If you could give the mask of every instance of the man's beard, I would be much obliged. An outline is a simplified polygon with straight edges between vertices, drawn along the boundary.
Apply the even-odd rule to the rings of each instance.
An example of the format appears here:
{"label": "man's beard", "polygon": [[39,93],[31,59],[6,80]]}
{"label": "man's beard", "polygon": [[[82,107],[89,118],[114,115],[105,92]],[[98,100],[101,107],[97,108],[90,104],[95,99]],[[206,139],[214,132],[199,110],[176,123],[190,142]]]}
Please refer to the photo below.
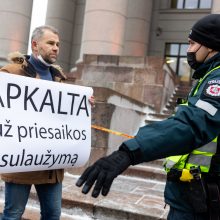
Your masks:
{"label": "man's beard", "polygon": [[55,63],[57,59],[55,58],[50,58],[47,57],[43,58],[45,62],[49,63],[47,64],[51,64]]}
{"label": "man's beard", "polygon": [[56,60],[55,58],[54,61],[50,59],[44,57],[44,58],[40,55],[38,55],[38,59],[47,66],[49,66],[57,61]]}

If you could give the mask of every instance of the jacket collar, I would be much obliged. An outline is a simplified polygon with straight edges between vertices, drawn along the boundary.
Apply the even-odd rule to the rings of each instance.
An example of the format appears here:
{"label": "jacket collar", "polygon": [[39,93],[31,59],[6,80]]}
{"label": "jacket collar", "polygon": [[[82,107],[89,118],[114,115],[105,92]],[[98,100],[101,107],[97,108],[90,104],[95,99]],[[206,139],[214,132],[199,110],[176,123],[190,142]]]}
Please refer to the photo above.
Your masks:
{"label": "jacket collar", "polygon": [[[52,64],[49,68],[53,79],[55,81],[61,81],[67,79],[67,78],[63,72],[53,65]],[[27,64],[28,70],[27,72],[26,70],[27,75],[31,77],[35,78],[37,77],[37,73],[34,67],[29,61],[30,56],[29,55],[25,55],[25,60]]]}

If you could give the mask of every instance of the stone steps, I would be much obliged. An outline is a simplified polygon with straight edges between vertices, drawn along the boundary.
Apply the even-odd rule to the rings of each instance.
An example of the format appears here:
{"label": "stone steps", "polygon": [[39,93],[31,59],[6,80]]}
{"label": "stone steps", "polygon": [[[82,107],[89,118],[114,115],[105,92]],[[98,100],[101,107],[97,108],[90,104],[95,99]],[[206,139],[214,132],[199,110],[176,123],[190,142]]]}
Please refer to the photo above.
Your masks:
{"label": "stone steps", "polygon": [[[102,197],[101,195],[98,199],[91,198],[90,194],[88,195],[84,195],[81,193],[79,188],[73,186],[75,176],[66,176],[64,187],[63,199],[65,200],[64,204],[68,204],[69,208],[72,206],[77,207],[85,211],[85,214],[95,219],[106,220],[112,220],[116,219],[125,220],[130,219],[135,220],[162,219],[166,219],[167,210],[162,209],[164,205],[163,196],[163,192],[165,183],[162,181],[158,181],[150,179],[146,179],[133,177],[130,176],[120,175],[113,183],[111,190],[107,197]],[[69,190],[71,187],[71,191]]]}
{"label": "stone steps", "polygon": [[163,181],[167,180],[166,179],[166,174],[162,168],[163,167],[155,167],[151,165],[135,165],[137,166],[132,166],[127,169],[124,174],[129,176],[142,178],[158,180]]}
{"label": "stone steps", "polygon": [[[75,176],[65,172],[65,176],[63,184],[63,188],[62,213],[61,220],[90,220],[94,219],[101,220],[153,220],[160,219],[165,220],[167,215],[168,209],[164,209],[163,192],[165,184],[164,181],[160,181],[152,179],[139,178],[121,175],[114,181],[110,192],[107,197],[100,196],[97,198],[92,198],[90,194],[86,195],[81,193],[81,189],[75,186],[75,183],[79,176]],[[36,194],[35,189],[32,188],[30,197],[22,220],[35,220],[39,219],[39,205]],[[4,185],[1,181],[0,202],[0,211],[2,211],[3,203],[3,197]]]}
{"label": "stone steps", "polygon": [[186,98],[191,88],[191,87],[192,86],[187,83],[181,82],[176,88],[173,94],[170,98],[170,99],[163,110],[162,113],[165,114],[171,115],[174,111],[177,105],[176,102],[178,97],[179,98]]}

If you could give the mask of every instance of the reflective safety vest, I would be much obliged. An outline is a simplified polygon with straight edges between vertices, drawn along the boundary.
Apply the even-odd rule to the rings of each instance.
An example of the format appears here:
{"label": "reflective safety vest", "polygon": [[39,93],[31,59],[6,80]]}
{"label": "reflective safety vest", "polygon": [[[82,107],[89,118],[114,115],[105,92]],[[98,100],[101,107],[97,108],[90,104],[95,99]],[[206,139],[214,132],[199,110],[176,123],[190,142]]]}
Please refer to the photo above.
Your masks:
{"label": "reflective safety vest", "polygon": [[[191,167],[196,167],[200,166],[200,168],[201,172],[205,172],[205,173],[209,172],[212,156],[216,153],[217,147],[217,136],[215,139],[201,147],[194,150],[190,153],[189,154],[173,156],[167,157],[164,164],[165,170],[167,172],[169,172],[171,168],[175,168],[179,170],[181,170],[185,169],[190,170]],[[213,69],[207,73],[204,77],[200,79],[194,91],[193,92],[192,96],[195,96],[201,84],[211,72],[215,70],[220,68],[220,66],[218,66]],[[180,105],[188,105],[187,101],[186,103]]]}

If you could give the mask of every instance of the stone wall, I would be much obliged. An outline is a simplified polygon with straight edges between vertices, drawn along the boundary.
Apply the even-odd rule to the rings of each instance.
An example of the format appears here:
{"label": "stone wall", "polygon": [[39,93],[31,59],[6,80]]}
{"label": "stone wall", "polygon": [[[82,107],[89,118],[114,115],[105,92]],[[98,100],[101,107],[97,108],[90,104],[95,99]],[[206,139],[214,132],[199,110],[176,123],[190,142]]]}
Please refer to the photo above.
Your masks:
{"label": "stone wall", "polygon": [[[149,113],[153,113],[154,111],[152,107],[141,102],[119,93],[111,89],[107,88],[97,87],[93,87],[94,93],[96,100],[95,108],[92,108],[92,119],[91,124],[106,128],[114,131],[133,136],[137,133],[139,127],[144,125]],[[89,160],[85,166],[78,168],[68,169],[68,172],[76,174],[77,173],[81,173],[84,168],[95,161],[101,157],[109,154],[115,150],[120,146],[122,142],[128,139],[128,137],[122,136],[117,136],[117,135],[92,128],[91,133],[92,143],[92,147],[90,156]]]}
{"label": "stone wall", "polygon": [[[108,128],[112,130],[117,131],[133,136],[137,133],[139,127],[145,125],[145,121],[149,113],[153,113],[154,111],[152,107],[136,100],[121,94],[110,89],[98,87],[93,87],[96,100],[96,107],[92,111],[92,124]],[[116,150],[123,141],[127,139],[127,137],[119,136],[101,131],[95,130],[93,129],[92,139],[93,147],[101,147],[108,148],[108,151],[112,151]]]}
{"label": "stone wall", "polygon": [[[155,113],[160,112],[163,107],[166,103],[173,92],[175,85],[175,78],[174,76],[167,66],[164,65],[163,60],[153,57],[144,58],[134,57],[102,56],[90,55],[85,55],[83,61],[77,63],[77,68],[67,75],[70,79],[69,83],[71,83],[93,87],[96,100],[96,106],[92,110],[92,125],[97,125],[112,130],[121,132],[130,135],[135,135],[140,126],[144,126],[149,113]],[[92,128],[92,150],[87,166],[95,161],[99,158],[110,153],[118,148],[123,141],[127,139],[126,137],[116,135]],[[69,172],[80,173],[85,167],[70,169]]]}
{"label": "stone wall", "polygon": [[153,106],[156,112],[160,112],[173,92],[175,85],[175,76],[167,66],[164,63],[163,59],[159,57],[125,57],[121,56],[93,55],[85,55],[83,61],[79,62],[76,67],[68,76],[75,79],[76,84],[88,86],[108,88],[118,92],[131,98],[149,105]]}

